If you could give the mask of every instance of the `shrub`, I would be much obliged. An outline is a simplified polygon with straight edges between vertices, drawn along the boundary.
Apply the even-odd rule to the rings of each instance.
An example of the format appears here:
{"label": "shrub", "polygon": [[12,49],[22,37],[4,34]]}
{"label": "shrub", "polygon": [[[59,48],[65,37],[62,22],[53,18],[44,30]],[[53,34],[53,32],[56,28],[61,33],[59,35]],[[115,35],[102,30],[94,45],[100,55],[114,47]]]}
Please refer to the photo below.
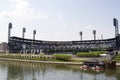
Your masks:
{"label": "shrub", "polygon": [[77,55],[79,57],[99,57],[101,53],[102,54],[105,52],[101,51],[92,51],[90,52],[78,52]]}
{"label": "shrub", "polygon": [[120,61],[120,55],[117,56],[116,57],[115,55],[114,60],[119,61]]}
{"label": "shrub", "polygon": [[71,55],[69,54],[54,54],[55,59],[58,60],[68,61],[71,60]]}

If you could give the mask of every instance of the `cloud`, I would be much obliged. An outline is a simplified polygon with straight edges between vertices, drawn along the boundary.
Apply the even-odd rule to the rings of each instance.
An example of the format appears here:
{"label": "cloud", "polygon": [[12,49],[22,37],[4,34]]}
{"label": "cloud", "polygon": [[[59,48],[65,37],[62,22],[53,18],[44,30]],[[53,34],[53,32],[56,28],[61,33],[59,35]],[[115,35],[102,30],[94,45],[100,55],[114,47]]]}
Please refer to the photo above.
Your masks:
{"label": "cloud", "polygon": [[49,17],[48,16],[43,14],[39,11],[35,11],[34,8],[31,7],[29,2],[27,1],[29,0],[8,0],[14,5],[16,6],[12,8],[13,9],[2,11],[0,13],[0,18],[4,19],[17,20],[19,21],[20,19],[20,21],[23,20],[21,21],[26,20],[41,19],[45,19]]}

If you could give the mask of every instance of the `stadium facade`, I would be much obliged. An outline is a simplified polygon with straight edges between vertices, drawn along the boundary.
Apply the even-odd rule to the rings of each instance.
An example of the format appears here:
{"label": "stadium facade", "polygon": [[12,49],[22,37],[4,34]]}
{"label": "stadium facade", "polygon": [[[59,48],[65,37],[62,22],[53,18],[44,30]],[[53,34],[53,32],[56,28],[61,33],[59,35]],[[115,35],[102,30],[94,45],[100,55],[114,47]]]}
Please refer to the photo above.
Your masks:
{"label": "stadium facade", "polygon": [[98,50],[115,50],[119,49],[120,45],[120,36],[118,36],[115,38],[100,40],[93,40],[77,41],[45,41],[37,40],[27,39],[16,37],[10,37],[9,40],[9,52],[14,53],[39,53],[42,51],[49,54],[49,53],[56,52],[74,52],[72,53],[82,51]]}
{"label": "stadium facade", "polygon": [[[114,18],[113,20],[113,24],[115,27],[115,37],[113,38],[107,39],[95,40],[97,39],[92,40],[88,40],[72,41],[47,41],[39,40],[35,40],[35,36],[36,32],[34,29],[33,35],[33,39],[26,39],[24,38],[24,34],[26,31],[25,27],[24,29],[23,27],[23,38],[11,36],[12,23],[9,23],[8,30],[8,40],[9,52],[12,53],[37,53],[35,54],[43,52],[50,54],[51,53],[64,52],[68,52],[75,53],[80,51],[84,51],[99,50],[118,50],[120,47],[120,36],[118,30],[118,20]],[[94,33],[96,33],[95,30]]]}

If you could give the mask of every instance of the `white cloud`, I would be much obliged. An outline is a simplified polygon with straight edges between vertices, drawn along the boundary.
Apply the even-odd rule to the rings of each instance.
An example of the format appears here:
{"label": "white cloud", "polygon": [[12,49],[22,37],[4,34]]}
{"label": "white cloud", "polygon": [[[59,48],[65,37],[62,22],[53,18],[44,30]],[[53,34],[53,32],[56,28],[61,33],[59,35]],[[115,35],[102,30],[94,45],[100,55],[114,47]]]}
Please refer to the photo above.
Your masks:
{"label": "white cloud", "polygon": [[10,10],[1,11],[0,14],[0,18],[3,19],[17,20],[17,21],[21,20],[19,21],[23,20],[21,21],[25,20],[40,19],[45,19],[49,16],[43,14],[39,11],[36,11],[32,8],[31,7],[29,2],[27,1],[29,0],[9,0],[11,3],[15,5],[15,7]]}

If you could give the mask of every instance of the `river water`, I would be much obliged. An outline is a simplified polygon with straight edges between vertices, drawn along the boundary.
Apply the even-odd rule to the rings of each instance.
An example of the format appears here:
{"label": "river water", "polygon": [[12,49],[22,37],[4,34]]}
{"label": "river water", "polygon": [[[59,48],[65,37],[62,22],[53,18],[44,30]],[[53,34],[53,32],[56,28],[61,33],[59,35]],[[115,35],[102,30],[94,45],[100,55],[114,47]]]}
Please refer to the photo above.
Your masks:
{"label": "river water", "polygon": [[120,67],[116,67],[118,68],[114,70],[107,70],[100,72],[95,72],[91,70],[87,71],[80,70],[80,69],[78,65],[69,65],[53,64],[46,64],[25,62],[16,62],[4,61],[0,61],[0,80],[120,80]]}

